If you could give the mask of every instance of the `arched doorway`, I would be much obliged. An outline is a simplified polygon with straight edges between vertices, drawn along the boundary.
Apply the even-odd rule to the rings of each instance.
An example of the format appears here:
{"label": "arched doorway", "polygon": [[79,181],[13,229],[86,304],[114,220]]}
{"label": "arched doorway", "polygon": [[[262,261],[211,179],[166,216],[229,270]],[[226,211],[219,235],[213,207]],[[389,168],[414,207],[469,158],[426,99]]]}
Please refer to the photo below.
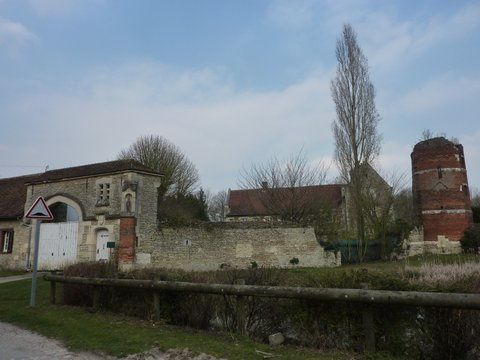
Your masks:
{"label": "arched doorway", "polygon": [[41,223],[40,234],[39,252],[38,265],[39,269],[48,270],[60,269],[77,261],[77,248],[79,224],[82,215],[79,206],[68,199],[64,199],[60,197],[56,197],[46,201],[55,219],[51,222]]}

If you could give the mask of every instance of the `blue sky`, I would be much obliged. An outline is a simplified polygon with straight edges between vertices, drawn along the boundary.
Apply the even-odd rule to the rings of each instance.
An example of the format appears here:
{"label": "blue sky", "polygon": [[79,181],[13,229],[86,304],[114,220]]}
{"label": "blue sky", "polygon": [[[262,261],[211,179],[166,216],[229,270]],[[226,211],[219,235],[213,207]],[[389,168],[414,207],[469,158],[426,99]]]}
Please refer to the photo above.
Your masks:
{"label": "blue sky", "polygon": [[[199,169],[203,187],[213,190],[236,187],[239,168],[275,155],[281,157],[304,148],[312,161],[332,161],[334,146],[330,128],[335,115],[329,87],[335,71],[335,42],[345,21],[351,23],[358,33],[359,42],[369,60],[372,80],[377,90],[377,106],[381,116],[380,131],[383,136],[382,154],[376,166],[384,171],[410,172],[410,151],[425,128],[459,138],[465,147],[470,186],[480,188],[480,120],[476,106],[480,97],[480,1],[284,1],[243,1],[9,0],[0,0],[0,118],[2,129],[0,140],[0,178],[41,171],[48,164],[51,169],[114,159],[119,151],[143,134],[160,134],[180,146]],[[332,164],[331,177],[336,175]]]}

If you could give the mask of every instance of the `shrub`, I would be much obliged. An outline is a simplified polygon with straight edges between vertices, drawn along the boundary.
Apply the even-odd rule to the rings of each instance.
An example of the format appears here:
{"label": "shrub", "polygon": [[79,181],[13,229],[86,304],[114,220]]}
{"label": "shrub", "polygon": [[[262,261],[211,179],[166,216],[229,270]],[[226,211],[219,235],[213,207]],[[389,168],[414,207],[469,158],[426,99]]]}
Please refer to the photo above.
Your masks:
{"label": "shrub", "polygon": [[[160,295],[161,313],[163,322],[205,329],[216,329],[245,334],[258,340],[267,341],[268,335],[281,331],[290,343],[321,348],[330,348],[363,350],[364,336],[362,325],[363,305],[343,302],[321,302],[310,300],[293,300],[255,297],[242,297],[161,291]],[[238,269],[231,268],[212,272],[188,272],[176,270],[147,269],[119,272],[109,263],[87,263],[74,265],[64,270],[67,276],[107,277],[232,284],[343,288],[361,288],[367,286],[373,289],[400,290],[431,290],[473,292],[480,292],[480,261],[463,264],[433,264],[415,268],[408,266],[402,274],[363,269],[350,269],[331,272],[309,272],[298,269],[288,270],[260,268]],[[474,334],[480,333],[479,313],[453,310],[425,310],[420,308],[383,305],[372,305],[378,350],[409,358],[427,358],[449,359],[451,352],[444,350],[447,345],[456,351],[459,359],[476,351]],[[103,309],[152,320],[153,298],[151,292],[137,289],[102,287],[99,303]],[[66,304],[91,305],[91,290],[87,286],[65,285]]]}
{"label": "shrub", "polygon": [[298,265],[299,263],[299,259],[295,257],[289,260],[290,264],[294,265]]}
{"label": "shrub", "polygon": [[480,224],[473,224],[470,228],[466,230],[460,242],[462,248],[465,253],[473,253],[478,254],[480,251]]}

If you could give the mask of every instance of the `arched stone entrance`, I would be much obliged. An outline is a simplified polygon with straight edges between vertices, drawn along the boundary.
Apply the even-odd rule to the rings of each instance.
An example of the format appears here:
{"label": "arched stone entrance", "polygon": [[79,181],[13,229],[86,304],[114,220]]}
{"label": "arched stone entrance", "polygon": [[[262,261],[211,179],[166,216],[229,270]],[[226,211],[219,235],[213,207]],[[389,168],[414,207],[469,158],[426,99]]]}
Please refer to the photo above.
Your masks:
{"label": "arched stone entrance", "polygon": [[68,265],[77,261],[78,242],[79,234],[79,224],[81,223],[83,215],[80,206],[72,200],[63,196],[55,196],[47,200],[47,204],[52,212],[55,219],[51,222],[42,223],[40,230],[39,254],[38,265],[39,269],[48,270],[60,269]]}

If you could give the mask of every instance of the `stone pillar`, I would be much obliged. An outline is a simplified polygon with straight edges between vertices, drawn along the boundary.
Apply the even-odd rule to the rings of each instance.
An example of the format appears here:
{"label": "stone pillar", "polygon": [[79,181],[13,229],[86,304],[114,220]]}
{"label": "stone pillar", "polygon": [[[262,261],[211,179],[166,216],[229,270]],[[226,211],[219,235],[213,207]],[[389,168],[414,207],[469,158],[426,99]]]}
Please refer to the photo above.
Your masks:
{"label": "stone pillar", "polygon": [[135,254],[136,232],[136,218],[132,216],[130,217],[124,217],[120,218],[120,235],[118,251],[119,267],[122,269],[128,269],[133,267],[134,260]]}

